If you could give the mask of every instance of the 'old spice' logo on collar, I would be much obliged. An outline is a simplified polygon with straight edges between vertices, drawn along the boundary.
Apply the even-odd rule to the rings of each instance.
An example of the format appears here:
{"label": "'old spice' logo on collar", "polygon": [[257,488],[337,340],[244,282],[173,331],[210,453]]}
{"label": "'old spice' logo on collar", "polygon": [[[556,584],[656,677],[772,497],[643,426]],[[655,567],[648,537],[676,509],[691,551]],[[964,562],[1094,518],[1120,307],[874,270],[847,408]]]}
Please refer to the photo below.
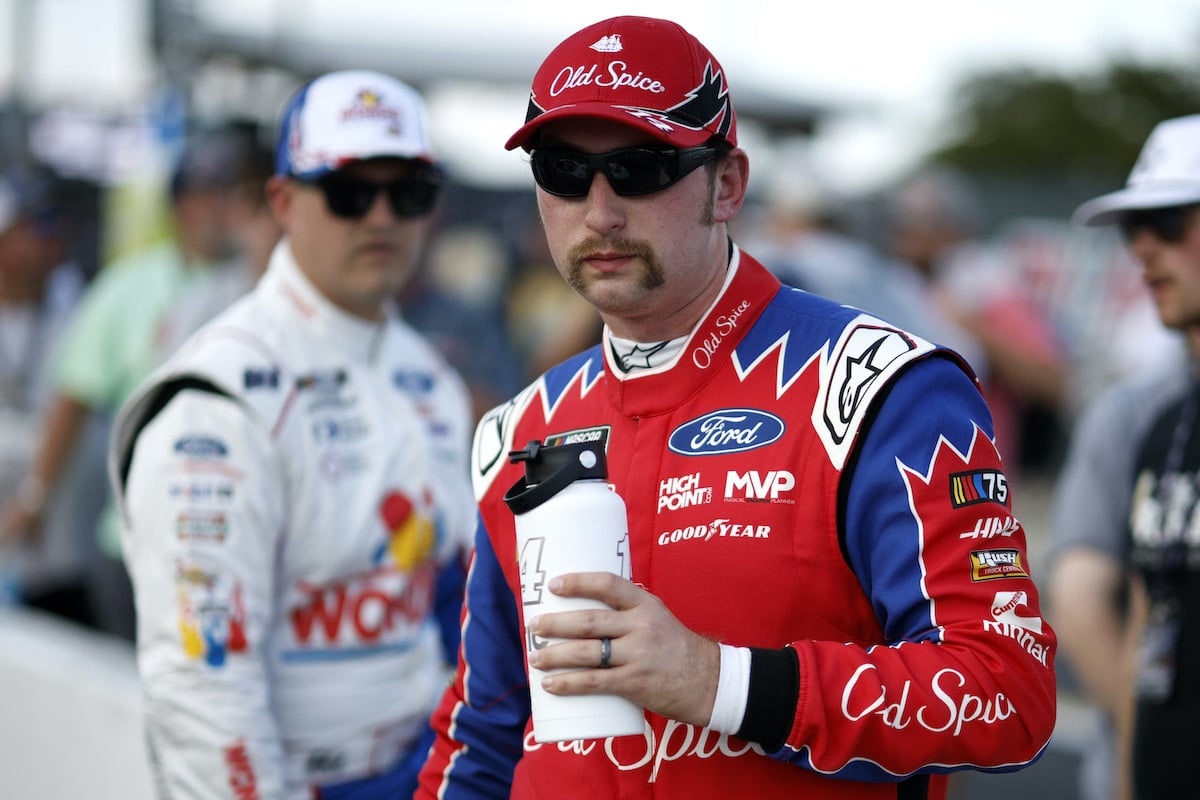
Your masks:
{"label": "'old spice' logo on collar", "polygon": [[612,89],[619,89],[626,86],[656,94],[666,93],[666,86],[661,82],[641,72],[631,73],[627,71],[628,65],[625,61],[616,60],[607,64],[605,69],[601,72],[599,63],[588,66],[566,66],[556,75],[549,88],[550,97],[556,97],[564,91],[585,86],[595,86]]}
{"label": "'old spice' logo on collar", "polygon": [[698,368],[705,369],[711,365],[718,350],[725,339],[736,330],[739,318],[750,308],[750,300],[743,300],[730,311],[717,317],[714,321],[713,327],[708,333],[701,336],[698,345],[693,351],[693,362]]}

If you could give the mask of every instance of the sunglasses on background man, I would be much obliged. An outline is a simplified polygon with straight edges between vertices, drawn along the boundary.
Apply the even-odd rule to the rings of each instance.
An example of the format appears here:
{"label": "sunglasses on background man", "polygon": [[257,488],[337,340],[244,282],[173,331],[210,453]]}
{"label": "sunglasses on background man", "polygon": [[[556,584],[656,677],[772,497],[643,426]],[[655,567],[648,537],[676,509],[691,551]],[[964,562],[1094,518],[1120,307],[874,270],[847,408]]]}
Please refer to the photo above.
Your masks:
{"label": "sunglasses on background man", "polygon": [[314,187],[323,193],[327,208],[333,215],[346,219],[360,219],[366,215],[373,205],[379,192],[383,192],[393,213],[399,219],[413,219],[423,217],[432,211],[443,182],[442,174],[434,168],[424,168],[411,175],[388,182],[377,182],[346,173],[334,171],[312,180],[302,180],[301,183]]}
{"label": "sunglasses on background man", "polygon": [[1122,234],[1127,241],[1131,241],[1144,229],[1148,229],[1161,241],[1168,244],[1178,244],[1184,237],[1193,214],[1200,206],[1192,204],[1188,205],[1131,210],[1122,214],[1119,224]]}

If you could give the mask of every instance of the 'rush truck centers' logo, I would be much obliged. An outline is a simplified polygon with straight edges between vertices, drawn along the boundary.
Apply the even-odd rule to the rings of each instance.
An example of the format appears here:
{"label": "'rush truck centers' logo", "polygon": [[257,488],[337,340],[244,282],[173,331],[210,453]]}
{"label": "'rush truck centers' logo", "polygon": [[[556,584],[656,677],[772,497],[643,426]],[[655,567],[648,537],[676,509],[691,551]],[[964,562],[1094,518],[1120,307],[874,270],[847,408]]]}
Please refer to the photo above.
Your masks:
{"label": "'rush truck centers' logo", "polygon": [[970,557],[972,572],[971,580],[977,582],[1005,578],[1029,578],[1028,574],[1023,565],[1020,551],[1015,549],[972,550]]}
{"label": "'rush truck centers' logo", "polygon": [[668,441],[669,450],[685,456],[704,456],[742,452],[766,446],[778,440],[786,429],[783,421],[775,415],[757,409],[733,408],[714,411],[682,424],[673,431]]}

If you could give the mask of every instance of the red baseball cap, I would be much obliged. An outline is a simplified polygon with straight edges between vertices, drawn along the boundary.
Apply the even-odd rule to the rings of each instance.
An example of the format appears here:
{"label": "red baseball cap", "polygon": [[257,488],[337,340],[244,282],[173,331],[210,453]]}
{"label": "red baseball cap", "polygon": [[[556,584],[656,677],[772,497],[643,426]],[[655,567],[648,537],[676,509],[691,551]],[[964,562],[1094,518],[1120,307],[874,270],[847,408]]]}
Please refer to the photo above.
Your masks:
{"label": "red baseball cap", "polygon": [[609,119],[638,128],[675,147],[693,147],[717,137],[736,147],[736,118],[722,67],[708,49],[678,24],[667,20],[623,15],[595,23],[568,37],[551,52],[534,76],[525,124],[508,139],[506,149],[533,148],[540,128],[553,120],[584,117]]}

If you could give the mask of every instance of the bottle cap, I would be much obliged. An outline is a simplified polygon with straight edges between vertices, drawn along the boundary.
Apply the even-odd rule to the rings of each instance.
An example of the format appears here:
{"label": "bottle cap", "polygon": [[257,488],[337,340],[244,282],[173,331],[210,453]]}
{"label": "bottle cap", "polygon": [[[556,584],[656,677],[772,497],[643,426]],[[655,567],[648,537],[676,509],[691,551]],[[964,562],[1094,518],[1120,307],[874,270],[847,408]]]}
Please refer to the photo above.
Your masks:
{"label": "bottle cap", "polygon": [[505,502],[514,513],[519,514],[532,510],[557,494],[573,481],[589,479],[607,479],[607,467],[603,441],[546,446],[535,440],[530,440],[525,449],[511,451],[508,456],[511,463],[525,462],[525,475],[515,483],[504,496]]}

